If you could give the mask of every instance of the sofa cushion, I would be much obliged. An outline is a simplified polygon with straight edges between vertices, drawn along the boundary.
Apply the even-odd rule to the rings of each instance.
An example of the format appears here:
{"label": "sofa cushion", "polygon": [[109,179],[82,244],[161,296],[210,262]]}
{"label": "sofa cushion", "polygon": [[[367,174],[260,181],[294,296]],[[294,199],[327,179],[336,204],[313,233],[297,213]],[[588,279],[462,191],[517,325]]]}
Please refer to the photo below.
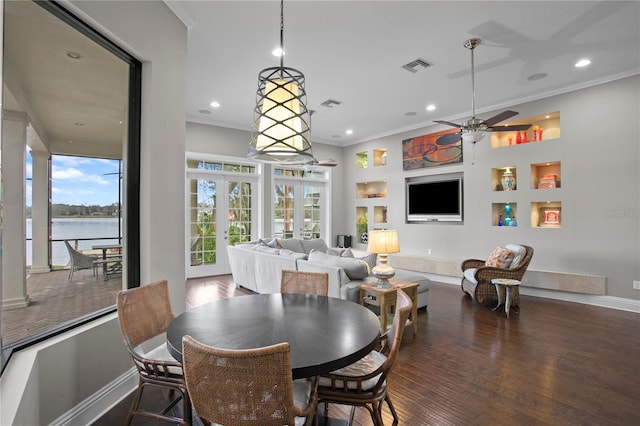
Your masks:
{"label": "sofa cushion", "polygon": [[348,257],[353,258],[354,256],[352,250],[351,252],[351,248],[347,248],[342,252],[341,257]]}
{"label": "sofa cushion", "polygon": [[278,255],[279,253],[280,255],[280,249],[270,247],[263,245],[258,245],[255,250],[261,252],[269,253]]}
{"label": "sofa cushion", "polygon": [[296,252],[301,253],[305,253],[305,252],[299,239],[279,239],[278,242],[279,244],[281,249],[287,249]]}
{"label": "sofa cushion", "polygon": [[254,250],[259,246],[258,244],[246,243],[239,243],[235,245],[235,247],[244,249],[249,250]]}
{"label": "sofa cushion", "polygon": [[324,240],[320,238],[315,239],[307,240],[300,240],[303,250],[306,254],[310,254],[311,251],[314,250],[320,251],[326,254],[328,247]]}
{"label": "sofa cushion", "polygon": [[517,268],[522,260],[526,254],[526,248],[520,245],[512,244],[508,244],[504,247],[513,252],[513,259],[508,269],[513,269]]}
{"label": "sofa cushion", "polygon": [[377,265],[377,254],[375,253],[370,253],[363,257],[358,258],[365,262],[368,266],[370,273],[373,268]]}
{"label": "sofa cushion", "polygon": [[308,255],[304,253],[297,252],[287,249],[280,249],[279,254],[282,256],[286,256],[291,257],[297,259],[307,259]]}
{"label": "sofa cushion", "polygon": [[504,269],[508,268],[512,262],[513,258],[513,253],[512,251],[502,247],[496,247],[490,255],[485,264],[487,266],[499,268]]}
{"label": "sofa cushion", "polygon": [[344,257],[333,256],[317,250],[314,250],[309,253],[308,260],[314,262],[323,263],[329,265],[340,267],[344,270],[348,277],[352,280],[357,280],[366,278],[369,274],[368,266],[365,262],[359,259]]}

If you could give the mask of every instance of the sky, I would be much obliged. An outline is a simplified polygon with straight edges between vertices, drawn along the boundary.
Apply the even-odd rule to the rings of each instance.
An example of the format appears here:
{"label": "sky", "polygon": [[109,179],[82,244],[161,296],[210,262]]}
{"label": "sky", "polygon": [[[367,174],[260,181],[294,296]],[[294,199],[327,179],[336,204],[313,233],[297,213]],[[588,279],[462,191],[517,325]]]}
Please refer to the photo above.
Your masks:
{"label": "sky", "polygon": [[[118,203],[119,165],[119,160],[97,159],[93,158],[52,155],[52,204],[89,205],[98,205],[103,206]],[[27,206],[31,206],[32,182],[32,158],[28,152],[26,168],[27,180],[26,184],[27,198]]]}

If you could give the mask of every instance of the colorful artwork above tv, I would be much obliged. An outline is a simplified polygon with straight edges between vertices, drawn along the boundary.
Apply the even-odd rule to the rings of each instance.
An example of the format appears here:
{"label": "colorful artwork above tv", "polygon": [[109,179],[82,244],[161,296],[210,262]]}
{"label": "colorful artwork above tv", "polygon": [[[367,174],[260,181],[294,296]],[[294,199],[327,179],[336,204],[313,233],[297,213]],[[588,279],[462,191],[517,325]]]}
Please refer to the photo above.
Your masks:
{"label": "colorful artwork above tv", "polygon": [[458,163],[462,163],[462,139],[453,144],[445,145],[438,145],[436,142],[438,138],[446,134],[456,133],[459,129],[450,129],[408,139],[402,141],[403,146],[403,170],[407,170],[432,167]]}

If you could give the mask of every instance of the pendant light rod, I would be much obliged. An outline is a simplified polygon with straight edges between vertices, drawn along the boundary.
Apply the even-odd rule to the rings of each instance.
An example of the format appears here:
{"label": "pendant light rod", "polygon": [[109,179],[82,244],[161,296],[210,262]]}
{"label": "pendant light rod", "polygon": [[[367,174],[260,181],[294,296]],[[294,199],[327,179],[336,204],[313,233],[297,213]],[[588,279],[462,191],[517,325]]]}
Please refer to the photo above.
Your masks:
{"label": "pendant light rod", "polygon": [[466,40],[463,46],[471,51],[471,74],[472,96],[471,104],[472,110],[472,119],[475,119],[475,86],[474,63],[474,50],[476,46],[480,44],[480,39],[476,38]]}
{"label": "pendant light rod", "polygon": [[281,0],[281,11],[280,32],[280,68],[284,67],[283,61],[285,52],[284,51],[284,0]]}

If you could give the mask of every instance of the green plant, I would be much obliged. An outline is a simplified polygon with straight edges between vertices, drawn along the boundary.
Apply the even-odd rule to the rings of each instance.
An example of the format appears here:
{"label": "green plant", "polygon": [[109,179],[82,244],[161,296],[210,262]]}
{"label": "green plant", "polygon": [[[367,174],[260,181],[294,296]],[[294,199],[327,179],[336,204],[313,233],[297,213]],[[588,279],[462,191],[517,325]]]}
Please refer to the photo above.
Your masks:
{"label": "green plant", "polygon": [[357,233],[359,237],[364,233],[368,232],[368,221],[366,215],[363,215],[358,218],[358,220],[356,224]]}

